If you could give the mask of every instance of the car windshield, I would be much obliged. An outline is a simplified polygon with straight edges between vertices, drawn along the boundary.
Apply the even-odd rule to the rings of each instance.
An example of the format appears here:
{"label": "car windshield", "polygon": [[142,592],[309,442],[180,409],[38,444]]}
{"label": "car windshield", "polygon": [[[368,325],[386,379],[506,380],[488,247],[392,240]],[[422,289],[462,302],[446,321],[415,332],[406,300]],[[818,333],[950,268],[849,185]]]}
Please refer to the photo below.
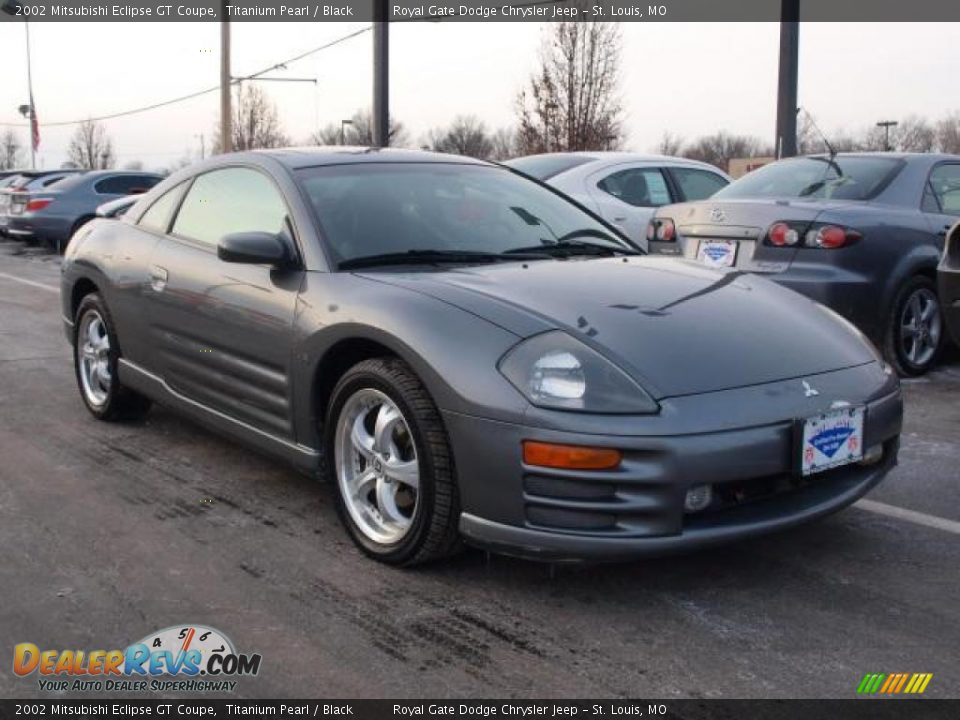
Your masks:
{"label": "car windshield", "polygon": [[903,166],[902,160],[887,157],[839,156],[833,158],[813,156],[777,162],[758,169],[734,182],[714,195],[712,199],[757,198],[793,198],[867,200],[875,196]]}
{"label": "car windshield", "polygon": [[637,249],[615,236],[615,232],[570,202],[544,187],[502,168],[478,165],[435,163],[366,163],[309,168],[298,171],[299,180],[314,208],[328,246],[337,263],[380,255],[430,251],[445,253],[475,253],[500,254],[569,244],[571,240],[631,252]]}

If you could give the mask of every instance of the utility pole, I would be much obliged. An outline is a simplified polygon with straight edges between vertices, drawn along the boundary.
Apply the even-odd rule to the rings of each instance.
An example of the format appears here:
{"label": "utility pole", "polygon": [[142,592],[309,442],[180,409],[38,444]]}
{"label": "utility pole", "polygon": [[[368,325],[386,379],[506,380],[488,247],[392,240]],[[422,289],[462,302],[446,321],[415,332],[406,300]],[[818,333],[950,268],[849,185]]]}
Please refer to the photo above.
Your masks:
{"label": "utility pole", "polygon": [[31,169],[36,169],[35,152],[34,133],[36,126],[36,112],[32,88],[32,70],[29,27],[29,22],[24,22],[25,29],[27,60],[28,88],[30,111],[30,120],[31,136],[30,140],[31,156]]}
{"label": "utility pole", "polygon": [[777,158],[791,157],[797,154],[798,67],[799,61],[799,0],[781,0],[780,47],[777,108],[777,121],[775,151]]}
{"label": "utility pole", "polygon": [[389,147],[389,58],[388,5],[387,0],[374,0],[373,73],[373,96],[372,115],[373,145],[377,147]]}
{"label": "utility pole", "polygon": [[201,160],[204,160],[206,156],[205,151],[205,136],[203,132],[199,134],[194,137],[198,137],[200,141],[201,151]]}
{"label": "utility pole", "polygon": [[220,110],[221,116],[220,121],[220,153],[232,152],[231,98],[230,88],[231,84],[230,31],[229,17],[227,13],[228,0],[223,0],[221,7],[222,18],[221,25],[220,101]]}
{"label": "utility pole", "polygon": [[890,128],[898,126],[898,121],[881,121],[876,123],[876,126],[884,129],[885,133],[884,150],[889,152],[893,149],[890,143]]}

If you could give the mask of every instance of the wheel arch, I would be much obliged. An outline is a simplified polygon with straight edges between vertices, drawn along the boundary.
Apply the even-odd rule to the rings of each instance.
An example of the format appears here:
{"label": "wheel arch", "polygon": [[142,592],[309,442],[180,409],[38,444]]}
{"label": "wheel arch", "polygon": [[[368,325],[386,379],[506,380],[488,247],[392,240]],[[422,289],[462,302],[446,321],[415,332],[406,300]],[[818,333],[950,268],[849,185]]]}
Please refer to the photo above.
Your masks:
{"label": "wheel arch", "polygon": [[376,357],[395,357],[406,363],[424,386],[435,404],[440,408],[451,389],[422,356],[407,344],[395,336],[373,327],[351,324],[347,324],[319,332],[312,340],[311,347],[305,354],[311,361],[299,372],[306,392],[299,393],[301,409],[297,413],[297,436],[301,443],[318,448],[321,442],[321,428],[333,390],[340,378],[357,363]]}

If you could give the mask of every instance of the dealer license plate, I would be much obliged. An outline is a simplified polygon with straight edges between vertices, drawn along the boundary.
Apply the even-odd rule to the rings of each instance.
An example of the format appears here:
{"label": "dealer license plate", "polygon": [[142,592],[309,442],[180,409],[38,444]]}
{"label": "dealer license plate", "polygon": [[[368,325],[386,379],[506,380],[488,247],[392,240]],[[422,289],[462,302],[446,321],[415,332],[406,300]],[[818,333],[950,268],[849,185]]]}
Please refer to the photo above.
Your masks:
{"label": "dealer license plate", "polygon": [[835,410],[804,420],[803,424],[800,463],[801,475],[806,476],[862,460],[863,453],[864,407],[848,407]]}
{"label": "dealer license plate", "polygon": [[739,244],[735,241],[711,241],[701,241],[698,248],[697,256],[697,260],[711,267],[729,267],[734,265]]}

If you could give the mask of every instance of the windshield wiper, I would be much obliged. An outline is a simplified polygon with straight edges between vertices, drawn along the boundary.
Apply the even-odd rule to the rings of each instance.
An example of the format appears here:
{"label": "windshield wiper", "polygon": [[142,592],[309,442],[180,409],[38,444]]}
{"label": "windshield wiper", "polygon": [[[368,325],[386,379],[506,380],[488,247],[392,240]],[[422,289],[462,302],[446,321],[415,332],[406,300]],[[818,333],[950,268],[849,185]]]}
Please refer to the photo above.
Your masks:
{"label": "windshield wiper", "polygon": [[342,270],[388,265],[419,265],[426,264],[459,263],[463,264],[526,260],[547,259],[551,257],[547,252],[501,253],[461,250],[423,249],[412,249],[404,252],[384,253],[347,259],[340,262],[338,267]]}
{"label": "windshield wiper", "polygon": [[[642,251],[622,245],[611,245],[572,239],[580,234],[598,237],[600,232],[591,230],[565,234],[558,242],[545,243],[537,246],[521,247],[506,251],[506,254],[514,255],[536,252],[553,256],[588,255],[604,256],[623,255],[641,255]],[[611,242],[617,242],[614,238],[610,237]]]}

